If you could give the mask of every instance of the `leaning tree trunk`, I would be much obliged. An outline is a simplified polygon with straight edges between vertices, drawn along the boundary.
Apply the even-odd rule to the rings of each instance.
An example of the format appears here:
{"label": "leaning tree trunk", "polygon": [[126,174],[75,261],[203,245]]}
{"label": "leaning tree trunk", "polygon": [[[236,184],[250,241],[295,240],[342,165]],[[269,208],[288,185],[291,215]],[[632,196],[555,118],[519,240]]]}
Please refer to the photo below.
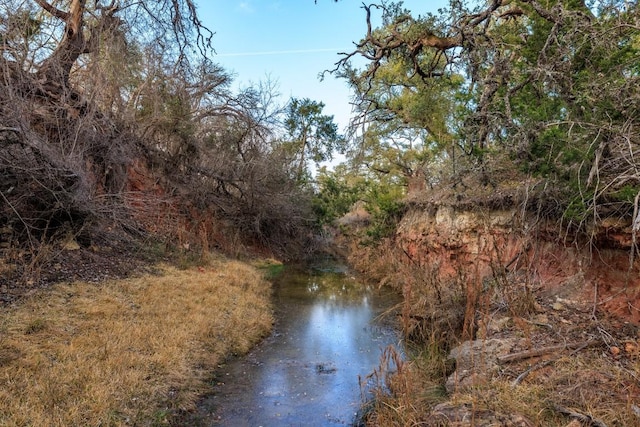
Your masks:
{"label": "leaning tree trunk", "polygon": [[60,10],[44,0],[35,0],[41,7],[54,16],[64,21],[65,25],[63,38],[57,47],[53,52],[41,65],[38,71],[38,76],[47,84],[56,84],[67,88],[71,69],[81,55],[90,51],[88,44],[84,35],[84,17],[86,0],[72,0],[68,12]]}

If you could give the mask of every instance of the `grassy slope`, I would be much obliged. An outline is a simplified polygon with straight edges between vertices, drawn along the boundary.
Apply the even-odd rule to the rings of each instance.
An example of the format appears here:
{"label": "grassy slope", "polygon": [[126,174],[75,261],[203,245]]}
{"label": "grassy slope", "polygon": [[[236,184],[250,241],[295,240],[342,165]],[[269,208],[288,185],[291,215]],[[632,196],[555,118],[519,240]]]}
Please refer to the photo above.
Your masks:
{"label": "grassy slope", "polygon": [[83,283],[61,284],[26,298],[16,306],[3,309],[0,327],[0,426],[34,425],[53,426],[88,425],[164,425],[175,411],[192,408],[211,371],[230,353],[242,353],[269,331],[273,321],[269,297],[271,288],[258,270],[240,262],[221,260],[199,269],[181,270],[162,266],[161,274],[109,282],[98,286]]}

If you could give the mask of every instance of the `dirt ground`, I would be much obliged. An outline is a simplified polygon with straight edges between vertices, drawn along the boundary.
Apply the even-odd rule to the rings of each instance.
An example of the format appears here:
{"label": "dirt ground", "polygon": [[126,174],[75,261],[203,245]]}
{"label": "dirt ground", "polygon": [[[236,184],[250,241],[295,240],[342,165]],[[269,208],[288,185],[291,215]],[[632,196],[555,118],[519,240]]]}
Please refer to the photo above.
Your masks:
{"label": "dirt ground", "polygon": [[27,250],[14,248],[0,252],[0,305],[12,304],[23,296],[32,294],[38,289],[45,288],[57,283],[79,281],[93,283],[98,283],[106,280],[124,278],[153,271],[153,263],[170,259],[162,253],[154,253],[137,245],[130,241],[115,239],[83,247],[74,240],[53,245],[34,257]]}

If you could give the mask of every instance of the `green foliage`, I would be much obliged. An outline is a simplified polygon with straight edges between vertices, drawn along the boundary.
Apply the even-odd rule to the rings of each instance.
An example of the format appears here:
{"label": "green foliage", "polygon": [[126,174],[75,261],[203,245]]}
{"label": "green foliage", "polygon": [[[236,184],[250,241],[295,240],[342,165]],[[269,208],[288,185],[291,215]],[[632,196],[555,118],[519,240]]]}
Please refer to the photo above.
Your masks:
{"label": "green foliage", "polygon": [[376,245],[381,239],[392,236],[395,232],[397,225],[404,211],[404,205],[402,201],[404,194],[398,186],[390,186],[388,187],[376,187],[372,188],[367,197],[367,209],[372,215],[372,221],[366,232],[367,238],[362,243]]}
{"label": "green foliage", "polygon": [[511,162],[510,170],[542,178],[553,191],[554,203],[566,209],[565,218],[578,219],[581,224],[599,211],[631,212],[635,188],[640,186],[640,28],[640,7],[635,3],[612,1],[598,2],[597,7],[579,0],[552,2],[512,2],[476,4],[454,1],[437,16],[417,16],[403,9],[401,3],[385,2],[380,6],[366,8],[369,13],[382,10],[382,24],[367,34],[355,50],[370,62],[364,69],[355,69],[349,56],[343,61],[341,71],[358,95],[358,124],[367,123],[350,158],[354,166],[366,164],[375,174],[393,176],[397,185],[422,171],[458,182],[469,176],[492,176],[485,182],[500,182],[490,167]]}
{"label": "green foliage", "polygon": [[[363,164],[376,173],[391,175],[401,185],[406,185],[406,178],[413,176],[423,168],[426,162],[437,159],[449,151],[454,143],[454,131],[457,121],[456,113],[460,107],[460,98],[456,95],[464,83],[463,77],[456,73],[449,73],[436,80],[424,80],[416,78],[409,63],[401,55],[392,55],[378,70],[374,77],[367,80],[363,74],[353,76],[350,84],[362,94],[362,102],[356,107],[366,114],[367,126],[365,131],[359,136],[357,149],[352,152],[350,158],[354,166]],[[428,57],[425,61],[443,61],[434,57]]]}
{"label": "green foliage", "polygon": [[640,186],[636,185],[635,186],[631,185],[625,185],[614,192],[610,196],[613,200],[618,201],[629,203],[629,204],[634,203],[635,199],[640,192]]}
{"label": "green foliage", "polygon": [[364,233],[362,244],[377,245],[380,240],[393,234],[404,210],[405,187],[394,181],[387,175],[370,175],[366,169],[357,169],[349,168],[347,164],[340,164],[333,172],[322,168],[317,180],[318,189],[315,196],[314,205],[319,224],[330,224],[351,211],[358,202],[371,215]]}
{"label": "green foliage", "polygon": [[348,174],[344,165],[339,165],[333,173],[324,168],[320,169],[316,182],[318,189],[312,201],[314,211],[319,225],[330,224],[336,219],[341,217],[350,211],[356,202],[362,198],[365,191],[366,184],[364,180]]}
{"label": "green foliage", "polygon": [[334,121],[332,116],[322,114],[324,103],[313,101],[307,98],[303,99],[292,98],[287,107],[284,122],[284,127],[287,134],[287,139],[281,143],[280,147],[291,158],[292,162],[297,162],[296,171],[298,180],[303,180],[310,160],[316,164],[332,159],[334,152],[343,152],[346,146],[346,141],[338,132],[338,128]]}
{"label": "green foliage", "polygon": [[579,194],[574,196],[570,200],[563,213],[563,218],[575,224],[581,224],[587,217],[590,211],[589,204],[588,194]]}
{"label": "green foliage", "polygon": [[261,271],[262,269],[265,279],[269,280],[273,280],[282,274],[285,270],[285,265],[279,262],[273,262],[268,260],[257,266]]}

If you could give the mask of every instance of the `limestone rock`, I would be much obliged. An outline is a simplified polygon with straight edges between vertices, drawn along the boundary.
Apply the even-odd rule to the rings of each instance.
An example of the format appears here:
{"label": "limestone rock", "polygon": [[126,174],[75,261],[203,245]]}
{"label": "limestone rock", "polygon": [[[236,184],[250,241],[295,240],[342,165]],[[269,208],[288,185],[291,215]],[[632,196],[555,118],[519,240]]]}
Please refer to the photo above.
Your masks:
{"label": "limestone rock", "polygon": [[445,384],[447,392],[452,393],[455,391],[475,386],[486,383],[491,379],[492,375],[498,372],[499,368],[497,357],[503,355],[510,353],[512,349],[519,343],[520,339],[514,338],[506,339],[494,339],[467,341],[456,347],[450,351],[449,358],[456,360],[456,370],[453,374],[449,376]]}

